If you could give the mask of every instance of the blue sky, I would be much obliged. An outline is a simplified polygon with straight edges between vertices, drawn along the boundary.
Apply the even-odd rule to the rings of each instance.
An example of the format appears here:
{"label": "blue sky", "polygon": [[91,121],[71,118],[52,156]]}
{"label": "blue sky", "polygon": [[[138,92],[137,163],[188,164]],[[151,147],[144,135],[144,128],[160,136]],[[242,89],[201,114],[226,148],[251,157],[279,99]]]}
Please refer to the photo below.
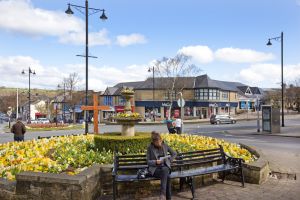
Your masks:
{"label": "blue sky", "polygon": [[[213,79],[242,82],[250,85],[262,87],[279,87],[280,77],[280,42],[274,41],[270,48],[265,45],[269,37],[280,36],[280,32],[284,30],[284,68],[285,82],[291,83],[300,78],[300,0],[207,0],[166,0],[162,1],[156,0],[147,1],[135,0],[89,0],[90,7],[105,9],[108,20],[104,22],[99,19],[99,14],[91,15],[89,19],[90,47],[90,53],[99,59],[90,59],[89,84],[91,89],[102,90],[121,81],[135,81],[142,80],[151,75],[146,71],[152,62],[165,56],[172,57],[180,52],[192,57],[194,63],[202,69],[202,74],[207,74]],[[21,76],[20,72],[30,66],[36,70],[37,76],[32,79],[32,87],[55,89],[57,84],[70,73],[75,72],[79,73],[81,77],[80,88],[84,88],[85,80],[84,59],[74,55],[84,54],[84,16],[73,8],[75,15],[71,17],[66,16],[64,12],[69,1],[61,0],[0,0],[0,86],[15,87],[27,87],[28,77]],[[84,5],[84,0],[72,0],[71,4]]]}

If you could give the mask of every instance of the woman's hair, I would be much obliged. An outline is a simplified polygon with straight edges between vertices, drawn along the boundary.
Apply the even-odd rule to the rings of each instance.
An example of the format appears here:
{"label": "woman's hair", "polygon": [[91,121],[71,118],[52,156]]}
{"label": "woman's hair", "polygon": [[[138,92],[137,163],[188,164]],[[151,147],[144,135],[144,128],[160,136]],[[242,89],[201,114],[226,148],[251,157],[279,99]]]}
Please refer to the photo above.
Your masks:
{"label": "woman's hair", "polygon": [[152,142],[153,142],[157,141],[162,140],[162,139],[159,133],[155,131],[152,131],[151,134],[151,138]]}

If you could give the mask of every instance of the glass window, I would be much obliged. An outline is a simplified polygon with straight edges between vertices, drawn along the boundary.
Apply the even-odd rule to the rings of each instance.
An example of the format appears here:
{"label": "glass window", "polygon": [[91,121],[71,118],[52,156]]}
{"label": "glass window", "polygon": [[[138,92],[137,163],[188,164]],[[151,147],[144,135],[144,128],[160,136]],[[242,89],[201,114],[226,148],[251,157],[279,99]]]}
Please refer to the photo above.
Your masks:
{"label": "glass window", "polygon": [[222,99],[228,100],[229,93],[224,91],[222,93]]}
{"label": "glass window", "polygon": [[195,99],[200,100],[208,100],[208,95],[209,97],[208,90],[209,89],[197,89],[194,91],[195,95]]}
{"label": "glass window", "polygon": [[176,98],[176,91],[166,91],[164,94],[164,99],[167,100],[171,100],[171,97],[174,101]]}

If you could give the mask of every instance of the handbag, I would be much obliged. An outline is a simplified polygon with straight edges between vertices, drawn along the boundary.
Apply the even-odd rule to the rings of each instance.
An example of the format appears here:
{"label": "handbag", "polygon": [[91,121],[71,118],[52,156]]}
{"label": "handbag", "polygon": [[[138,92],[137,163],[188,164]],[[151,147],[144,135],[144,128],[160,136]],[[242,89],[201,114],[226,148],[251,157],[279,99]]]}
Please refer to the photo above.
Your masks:
{"label": "handbag", "polygon": [[144,169],[139,169],[137,172],[137,178],[140,179],[144,179],[151,176],[151,174],[149,170],[147,169],[149,168],[142,168]]}

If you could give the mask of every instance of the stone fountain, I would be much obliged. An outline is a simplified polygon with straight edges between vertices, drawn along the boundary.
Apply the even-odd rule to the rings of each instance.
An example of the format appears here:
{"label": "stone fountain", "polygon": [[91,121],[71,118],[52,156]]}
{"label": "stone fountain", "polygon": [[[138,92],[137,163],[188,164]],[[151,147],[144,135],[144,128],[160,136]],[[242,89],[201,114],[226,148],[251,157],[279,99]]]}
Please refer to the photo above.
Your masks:
{"label": "stone fountain", "polygon": [[137,122],[141,121],[142,117],[138,114],[140,113],[132,113],[132,109],[130,100],[134,97],[134,91],[129,89],[130,88],[125,88],[127,89],[123,89],[121,93],[122,95],[125,99],[125,104],[124,111],[123,113],[119,113],[115,118],[115,119],[117,122],[117,123],[122,125],[122,130],[121,135],[124,136],[135,136],[135,127],[134,127]]}

